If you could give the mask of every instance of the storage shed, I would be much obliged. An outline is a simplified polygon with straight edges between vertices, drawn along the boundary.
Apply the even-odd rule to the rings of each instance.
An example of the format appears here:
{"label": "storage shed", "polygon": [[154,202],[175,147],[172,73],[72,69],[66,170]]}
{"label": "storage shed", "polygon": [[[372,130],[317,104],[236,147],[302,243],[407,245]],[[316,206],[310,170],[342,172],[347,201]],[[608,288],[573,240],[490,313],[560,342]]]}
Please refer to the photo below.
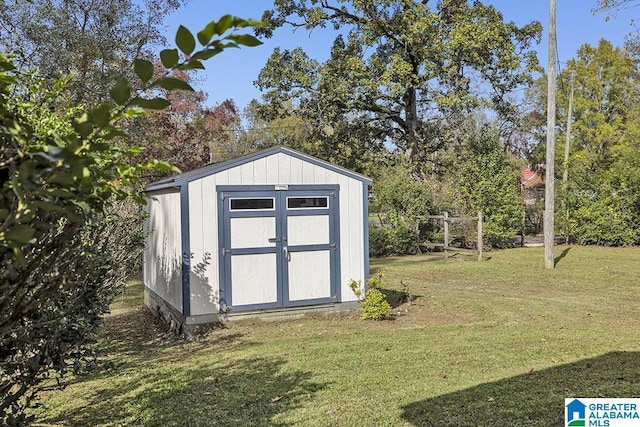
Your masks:
{"label": "storage shed", "polygon": [[148,216],[146,226],[148,234],[143,269],[146,305],[157,310],[169,321],[191,330],[196,325],[222,321],[238,316],[292,314],[314,310],[333,310],[358,307],[358,299],[349,287],[350,278],[364,285],[368,276],[368,186],[372,181],[364,176],[290,149],[278,146],[236,159],[209,165],[153,183],[146,188]]}

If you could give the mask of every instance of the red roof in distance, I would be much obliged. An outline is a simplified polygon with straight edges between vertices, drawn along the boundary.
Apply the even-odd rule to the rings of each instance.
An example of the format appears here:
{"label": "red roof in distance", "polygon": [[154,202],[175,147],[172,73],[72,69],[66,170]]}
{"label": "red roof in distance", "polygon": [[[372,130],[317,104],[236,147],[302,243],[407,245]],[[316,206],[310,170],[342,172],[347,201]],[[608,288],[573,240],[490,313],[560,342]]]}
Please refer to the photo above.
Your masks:
{"label": "red roof in distance", "polygon": [[531,170],[531,168],[527,168],[522,171],[522,186],[525,188],[532,188],[540,185],[544,185],[544,183],[537,173]]}

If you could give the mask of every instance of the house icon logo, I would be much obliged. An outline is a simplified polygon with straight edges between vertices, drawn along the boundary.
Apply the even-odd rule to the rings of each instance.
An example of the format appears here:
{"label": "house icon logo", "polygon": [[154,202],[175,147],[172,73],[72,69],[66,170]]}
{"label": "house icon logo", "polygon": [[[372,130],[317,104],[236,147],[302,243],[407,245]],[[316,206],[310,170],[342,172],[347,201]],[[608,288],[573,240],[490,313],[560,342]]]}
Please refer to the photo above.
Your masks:
{"label": "house icon logo", "polygon": [[570,427],[576,427],[578,426],[582,427],[586,425],[586,405],[579,400],[575,399],[566,405],[566,422],[565,426]]}

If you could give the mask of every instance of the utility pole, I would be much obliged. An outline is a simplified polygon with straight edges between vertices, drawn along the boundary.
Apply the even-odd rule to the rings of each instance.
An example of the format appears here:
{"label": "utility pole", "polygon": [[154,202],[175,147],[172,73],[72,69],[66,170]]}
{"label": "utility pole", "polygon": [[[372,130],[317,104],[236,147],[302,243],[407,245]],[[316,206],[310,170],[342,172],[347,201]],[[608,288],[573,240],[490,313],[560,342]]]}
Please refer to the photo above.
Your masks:
{"label": "utility pole", "polygon": [[571,137],[572,115],[574,92],[574,74],[572,71],[571,80],[571,85],[567,117],[567,121],[563,168],[563,179],[562,183],[563,193],[563,209],[565,217],[565,243],[569,244],[569,211],[567,203],[568,184],[568,167],[570,144]]}
{"label": "utility pole", "polygon": [[555,236],[554,212],[555,213],[554,199],[555,195],[554,179],[555,171],[555,127],[556,103],[556,0],[550,0],[549,24],[548,47],[548,81],[547,114],[546,158],[544,233],[544,248],[545,268],[552,270],[555,266],[554,252]]}

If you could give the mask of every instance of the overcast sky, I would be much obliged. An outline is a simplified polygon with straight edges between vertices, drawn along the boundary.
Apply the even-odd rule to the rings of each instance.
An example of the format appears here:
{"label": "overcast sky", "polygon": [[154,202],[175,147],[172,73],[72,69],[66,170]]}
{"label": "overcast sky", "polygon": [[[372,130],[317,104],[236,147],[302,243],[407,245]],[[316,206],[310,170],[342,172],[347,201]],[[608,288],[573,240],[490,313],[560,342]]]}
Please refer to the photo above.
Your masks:
{"label": "overcast sky", "polygon": [[[262,46],[226,51],[205,63],[207,70],[198,73],[201,78],[199,86],[208,96],[207,105],[213,105],[229,98],[234,99],[239,107],[244,108],[252,98],[260,99],[260,93],[253,83],[274,48],[289,49],[300,46],[312,57],[321,61],[326,59],[335,34],[328,29],[316,30],[310,34],[301,30],[294,33],[286,26],[276,31],[273,38],[265,40]],[[595,7],[595,0],[557,0],[558,56],[562,67],[568,59],[573,58],[578,48],[585,43],[596,45],[599,39],[605,38],[617,45],[622,45],[626,34],[632,30],[631,20],[640,14],[640,10],[622,11],[607,22],[603,13],[594,16],[590,10]],[[195,34],[209,22],[227,13],[244,18],[260,18],[264,10],[272,7],[272,0],[190,0],[188,4],[166,19],[166,33],[171,43],[179,24],[185,25]],[[547,27],[549,12],[549,0],[491,0],[487,1],[502,12],[506,20],[522,25],[535,20],[541,21],[545,29],[541,43],[537,48],[539,60],[543,67],[547,67]]]}

